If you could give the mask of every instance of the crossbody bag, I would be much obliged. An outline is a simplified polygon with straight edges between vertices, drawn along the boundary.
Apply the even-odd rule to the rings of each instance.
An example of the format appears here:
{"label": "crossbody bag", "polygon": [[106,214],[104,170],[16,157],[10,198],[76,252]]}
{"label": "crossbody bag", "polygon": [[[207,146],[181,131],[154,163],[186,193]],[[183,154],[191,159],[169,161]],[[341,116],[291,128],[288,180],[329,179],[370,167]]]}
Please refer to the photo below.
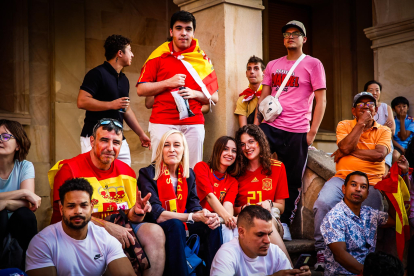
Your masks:
{"label": "crossbody bag", "polygon": [[282,113],[283,109],[278,99],[280,95],[285,87],[287,82],[292,74],[294,70],[297,66],[306,56],[305,54],[302,54],[296,61],[292,67],[290,69],[288,73],[284,79],[275,96],[269,95],[261,102],[259,106],[259,110],[262,114],[264,118],[264,120],[268,122],[272,122]]}

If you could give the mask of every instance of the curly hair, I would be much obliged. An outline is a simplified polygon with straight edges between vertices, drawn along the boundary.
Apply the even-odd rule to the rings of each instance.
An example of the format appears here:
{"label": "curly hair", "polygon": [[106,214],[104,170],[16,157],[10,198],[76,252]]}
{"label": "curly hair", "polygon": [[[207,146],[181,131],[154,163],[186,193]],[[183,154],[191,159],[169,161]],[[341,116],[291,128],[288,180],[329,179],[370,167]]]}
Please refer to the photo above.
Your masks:
{"label": "curly hair", "polygon": [[227,136],[223,136],[219,138],[218,138],[214,145],[212,154],[208,162],[209,165],[211,169],[218,171],[220,166],[220,161],[222,153],[227,145],[228,141],[233,141],[236,145],[237,152],[235,161],[232,165],[227,168],[227,172],[232,176],[237,176],[240,172],[240,165],[237,159],[240,153],[240,147],[239,145],[233,137]]}
{"label": "curly hair", "polygon": [[[254,138],[258,142],[260,149],[260,163],[263,168],[261,172],[263,174],[269,176],[272,174],[271,165],[271,154],[269,144],[267,140],[266,136],[262,130],[256,125],[251,124],[247,124],[241,128],[236,132],[236,141],[238,145],[241,145],[241,135],[245,133]],[[249,161],[245,156],[242,150],[239,155],[240,165],[241,165],[240,172],[239,176],[245,174]]]}
{"label": "curly hair", "polygon": [[69,179],[64,182],[62,186],[58,189],[59,193],[60,200],[63,206],[66,193],[73,191],[84,191],[88,193],[89,194],[89,198],[92,199],[93,192],[93,188],[90,184],[89,181],[84,178],[72,178],[74,179]]}
{"label": "curly hair", "polygon": [[22,125],[18,122],[5,119],[1,119],[0,122],[0,126],[5,126],[6,129],[14,136],[19,147],[19,150],[15,152],[14,156],[14,160],[23,161],[26,157],[29,151],[31,144],[31,142],[28,137]]}
{"label": "curly hair", "polygon": [[120,49],[123,53],[125,53],[125,49],[128,44],[129,46],[131,42],[129,38],[124,37],[121,35],[114,35],[116,34],[109,36],[106,40],[104,45],[105,51],[105,56],[107,61],[108,61],[114,58]]}

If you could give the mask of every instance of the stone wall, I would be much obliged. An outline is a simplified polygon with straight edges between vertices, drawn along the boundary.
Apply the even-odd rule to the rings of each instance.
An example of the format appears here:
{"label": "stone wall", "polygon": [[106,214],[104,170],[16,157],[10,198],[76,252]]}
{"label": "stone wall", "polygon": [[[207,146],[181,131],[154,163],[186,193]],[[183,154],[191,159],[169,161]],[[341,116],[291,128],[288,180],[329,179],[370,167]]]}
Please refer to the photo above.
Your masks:
{"label": "stone wall", "polygon": [[[414,2],[407,0],[396,0],[392,1],[392,6],[389,1],[373,0],[373,26],[364,30],[367,37],[372,40],[372,47],[374,54],[374,64],[375,78],[382,83],[383,87],[381,98],[382,101],[390,104],[393,99],[398,96],[403,96],[407,98],[410,103],[414,103],[414,80],[412,76],[414,75]],[[414,109],[410,107],[409,115],[414,116]]]}

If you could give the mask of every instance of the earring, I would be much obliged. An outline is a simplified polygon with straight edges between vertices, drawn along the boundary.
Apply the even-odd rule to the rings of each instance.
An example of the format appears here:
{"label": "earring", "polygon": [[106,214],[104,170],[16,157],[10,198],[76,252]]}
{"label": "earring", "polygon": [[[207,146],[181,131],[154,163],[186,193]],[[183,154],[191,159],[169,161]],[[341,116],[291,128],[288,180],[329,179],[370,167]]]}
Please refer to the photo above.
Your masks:
{"label": "earring", "polygon": [[116,63],[118,61],[118,57],[116,57]]}

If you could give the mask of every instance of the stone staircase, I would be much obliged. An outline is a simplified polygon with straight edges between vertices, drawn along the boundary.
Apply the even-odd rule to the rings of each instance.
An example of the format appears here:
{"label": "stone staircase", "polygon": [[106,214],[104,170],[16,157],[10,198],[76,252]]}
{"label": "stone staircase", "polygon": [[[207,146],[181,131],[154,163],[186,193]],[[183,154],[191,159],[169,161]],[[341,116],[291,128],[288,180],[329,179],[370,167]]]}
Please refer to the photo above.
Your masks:
{"label": "stone staircase", "polygon": [[294,265],[301,254],[310,254],[311,258],[309,264],[313,275],[318,276],[322,276],[323,272],[314,271],[313,267],[316,262],[316,255],[313,238],[314,232],[314,228],[313,205],[317,198],[319,192],[327,180],[335,174],[335,164],[332,158],[324,152],[316,149],[314,150],[309,150],[308,157],[307,166],[304,173],[302,184],[302,195],[298,207],[295,218],[290,228],[293,240],[284,242]]}

